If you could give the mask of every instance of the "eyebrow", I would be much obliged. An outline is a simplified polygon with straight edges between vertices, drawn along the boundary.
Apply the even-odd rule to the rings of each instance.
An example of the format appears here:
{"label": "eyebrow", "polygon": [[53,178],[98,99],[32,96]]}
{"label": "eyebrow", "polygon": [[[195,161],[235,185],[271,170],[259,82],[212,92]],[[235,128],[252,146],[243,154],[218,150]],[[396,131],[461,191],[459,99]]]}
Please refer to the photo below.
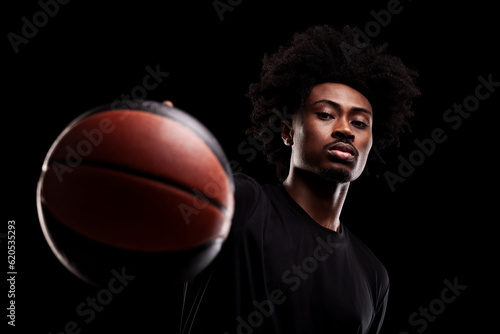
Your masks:
{"label": "eyebrow", "polygon": [[[340,104],[334,101],[326,99],[320,99],[322,100],[315,101],[313,104],[325,103],[331,105],[331,106],[336,108],[340,108],[341,106]],[[371,116],[372,116],[372,112],[367,109],[360,107],[353,107],[349,110],[357,112],[361,112],[369,114]]]}

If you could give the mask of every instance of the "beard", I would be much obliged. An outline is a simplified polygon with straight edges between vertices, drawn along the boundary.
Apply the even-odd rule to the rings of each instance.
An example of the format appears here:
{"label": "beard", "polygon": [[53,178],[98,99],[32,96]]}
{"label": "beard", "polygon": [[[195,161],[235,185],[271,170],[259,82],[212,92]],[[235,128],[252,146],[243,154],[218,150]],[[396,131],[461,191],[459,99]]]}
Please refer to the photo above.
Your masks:
{"label": "beard", "polygon": [[320,179],[324,182],[331,184],[347,183],[352,181],[352,176],[350,171],[344,168],[339,168],[331,167],[329,168],[322,168],[318,170],[317,174]]}

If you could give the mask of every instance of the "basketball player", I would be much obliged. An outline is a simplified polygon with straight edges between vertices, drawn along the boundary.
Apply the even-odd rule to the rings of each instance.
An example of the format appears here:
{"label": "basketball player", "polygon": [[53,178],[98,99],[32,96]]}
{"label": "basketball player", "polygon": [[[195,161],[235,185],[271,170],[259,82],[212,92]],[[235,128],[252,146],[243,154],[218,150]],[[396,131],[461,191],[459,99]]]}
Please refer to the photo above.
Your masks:
{"label": "basketball player", "polygon": [[[407,119],[412,116],[411,101],[420,93],[414,84],[416,73],[405,66],[400,59],[388,54],[385,46],[362,44],[355,31],[348,27],[339,32],[328,26],[317,26],[295,35],[290,45],[281,47],[275,54],[264,57],[260,80],[250,86],[248,95],[255,106],[251,114],[253,125],[248,131],[264,144],[264,150],[269,162],[275,165],[280,183],[276,185],[262,185],[247,175],[235,174],[235,211],[230,234],[216,260],[194,283],[204,297],[195,299],[193,310],[197,311],[196,319],[185,320],[184,333],[215,333],[310,333],[378,333],[382,325],[388,299],[389,287],[388,275],[382,263],[339,219],[350,184],[362,174],[368,161],[380,162],[380,152],[398,141],[398,135],[408,126]],[[271,138],[268,133],[276,128],[276,123],[281,125],[280,135]]]}

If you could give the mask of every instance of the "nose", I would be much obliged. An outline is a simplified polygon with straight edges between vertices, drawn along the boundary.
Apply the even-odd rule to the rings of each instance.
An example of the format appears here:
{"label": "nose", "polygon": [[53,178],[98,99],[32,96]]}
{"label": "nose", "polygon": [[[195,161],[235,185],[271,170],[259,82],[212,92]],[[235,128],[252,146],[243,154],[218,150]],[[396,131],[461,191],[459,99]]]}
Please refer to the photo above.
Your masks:
{"label": "nose", "polygon": [[338,138],[347,139],[353,142],[355,138],[355,136],[350,126],[349,125],[348,121],[343,120],[339,120],[336,124],[336,125],[332,132],[332,137],[334,138]]}

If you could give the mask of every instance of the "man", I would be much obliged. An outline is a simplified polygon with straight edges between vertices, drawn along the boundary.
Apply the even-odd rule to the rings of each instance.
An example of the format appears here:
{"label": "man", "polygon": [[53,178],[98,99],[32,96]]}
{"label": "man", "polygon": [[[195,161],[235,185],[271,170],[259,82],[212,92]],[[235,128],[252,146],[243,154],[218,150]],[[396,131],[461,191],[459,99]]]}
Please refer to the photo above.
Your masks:
{"label": "man", "polygon": [[[263,186],[248,176],[235,174],[235,213],[230,234],[216,261],[195,281],[203,298],[194,299],[196,318],[191,317],[184,329],[198,333],[378,333],[382,325],[388,298],[389,280],[384,266],[361,241],[352,234],[339,218],[350,184],[361,175],[368,160],[380,161],[380,152],[397,141],[397,136],[407,125],[407,119],[412,116],[411,100],[420,93],[414,84],[416,75],[397,58],[388,54],[385,46],[359,45],[354,30],[347,27],[340,33],[329,26],[317,26],[295,35],[290,45],[281,47],[274,55],[264,57],[260,81],[250,86],[249,96],[255,106],[251,116],[254,124],[248,131],[264,143],[264,151],[269,161],[276,166],[280,184]],[[274,128],[277,119],[282,121],[280,135],[269,137],[268,132]]]}

